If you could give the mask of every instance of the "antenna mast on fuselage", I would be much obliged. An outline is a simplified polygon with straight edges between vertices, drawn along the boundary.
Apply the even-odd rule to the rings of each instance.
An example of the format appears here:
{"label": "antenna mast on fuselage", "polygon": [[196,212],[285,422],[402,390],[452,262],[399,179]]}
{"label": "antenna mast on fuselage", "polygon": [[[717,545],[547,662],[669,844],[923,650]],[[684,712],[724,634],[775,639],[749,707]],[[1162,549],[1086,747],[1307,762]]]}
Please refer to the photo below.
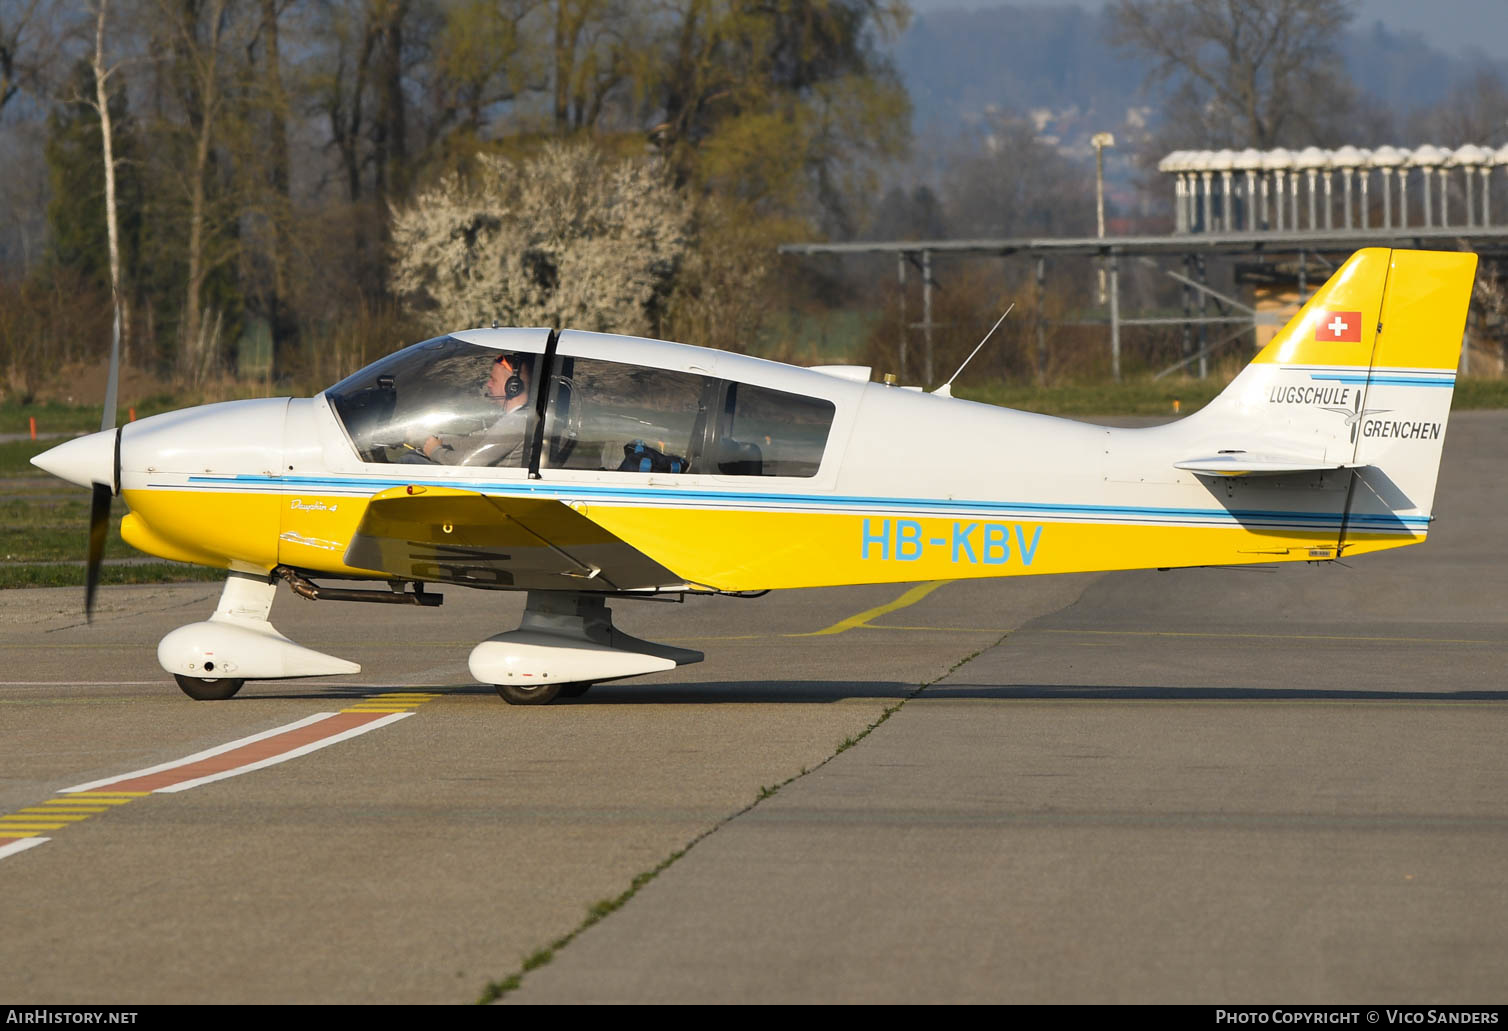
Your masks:
{"label": "antenna mast on fuselage", "polygon": [[946,397],[951,397],[951,384],[975,356],[998,328],[1014,307],[1014,302],[1012,302],[975,348],[949,379],[941,386],[931,393]]}

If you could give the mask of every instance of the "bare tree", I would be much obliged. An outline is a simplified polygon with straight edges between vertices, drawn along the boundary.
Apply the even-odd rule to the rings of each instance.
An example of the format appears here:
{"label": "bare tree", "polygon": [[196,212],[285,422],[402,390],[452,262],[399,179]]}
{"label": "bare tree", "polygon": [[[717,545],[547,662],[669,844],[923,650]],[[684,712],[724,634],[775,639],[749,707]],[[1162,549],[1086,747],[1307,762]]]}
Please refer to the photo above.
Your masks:
{"label": "bare tree", "polygon": [[1093,232],[1093,208],[1084,198],[1094,196],[1092,171],[1058,153],[1054,147],[1038,139],[1030,121],[1002,114],[992,119],[982,142],[966,137],[954,143],[940,184],[953,233],[997,237],[1088,234]]}
{"label": "bare tree", "polygon": [[1498,146],[1508,141],[1508,85],[1499,69],[1485,64],[1474,70],[1468,78],[1453,89],[1448,96],[1432,107],[1416,112],[1410,120],[1409,133],[1415,139],[1434,139],[1440,143],[1453,146],[1468,143],[1490,146]]}
{"label": "bare tree", "polygon": [[1118,46],[1153,59],[1150,81],[1169,84],[1175,89],[1164,112],[1169,123],[1180,127],[1192,145],[1263,147],[1324,142],[1333,130],[1343,125],[1354,95],[1337,45],[1353,15],[1353,0],[1114,0],[1108,11],[1111,37]]}
{"label": "bare tree", "polygon": [[[129,339],[129,323],[122,283],[116,191],[114,148],[108,96],[108,78],[114,69],[105,65],[105,32],[109,0],[99,0],[96,16],[95,43],[91,64],[96,89],[96,105],[101,129],[110,277],[114,317],[112,359],[112,367],[120,360],[122,340]],[[106,406],[114,404],[113,385]],[[108,416],[113,424],[114,412],[108,411]]]}
{"label": "bare tree", "polygon": [[35,48],[40,28],[39,8],[41,0],[20,0],[0,6],[0,112],[21,89],[23,85],[31,76],[37,63],[26,55]]}

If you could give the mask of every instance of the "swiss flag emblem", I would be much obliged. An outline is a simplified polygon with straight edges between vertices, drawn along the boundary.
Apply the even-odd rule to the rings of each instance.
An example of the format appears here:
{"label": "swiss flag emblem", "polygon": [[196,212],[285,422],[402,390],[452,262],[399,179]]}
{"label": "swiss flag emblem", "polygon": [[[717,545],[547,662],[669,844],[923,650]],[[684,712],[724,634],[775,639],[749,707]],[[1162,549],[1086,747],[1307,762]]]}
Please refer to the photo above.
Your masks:
{"label": "swiss flag emblem", "polygon": [[1357,311],[1325,311],[1322,315],[1315,332],[1316,341],[1337,342],[1361,342],[1361,313]]}

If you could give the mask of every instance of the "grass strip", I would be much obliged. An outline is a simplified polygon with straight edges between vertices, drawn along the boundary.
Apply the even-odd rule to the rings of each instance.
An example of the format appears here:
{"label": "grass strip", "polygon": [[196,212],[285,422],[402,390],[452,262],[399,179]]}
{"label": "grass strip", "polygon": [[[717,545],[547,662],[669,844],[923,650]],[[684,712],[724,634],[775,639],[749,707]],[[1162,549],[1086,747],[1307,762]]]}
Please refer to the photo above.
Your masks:
{"label": "grass strip", "polygon": [[[108,585],[145,584],[218,581],[225,577],[226,570],[164,561],[141,563],[104,564],[101,569],[100,583]],[[84,586],[86,569],[82,563],[30,563],[0,564],[0,589],[22,588]]]}
{"label": "grass strip", "polygon": [[[35,419],[38,434],[70,434],[98,431],[102,420],[102,409],[100,405],[76,405],[55,401],[21,404],[11,400],[0,404],[0,433],[30,433],[30,420]],[[138,419],[163,412],[188,407],[196,402],[165,393],[161,393],[142,400],[119,404],[116,425],[129,421],[130,411],[134,409]]]}

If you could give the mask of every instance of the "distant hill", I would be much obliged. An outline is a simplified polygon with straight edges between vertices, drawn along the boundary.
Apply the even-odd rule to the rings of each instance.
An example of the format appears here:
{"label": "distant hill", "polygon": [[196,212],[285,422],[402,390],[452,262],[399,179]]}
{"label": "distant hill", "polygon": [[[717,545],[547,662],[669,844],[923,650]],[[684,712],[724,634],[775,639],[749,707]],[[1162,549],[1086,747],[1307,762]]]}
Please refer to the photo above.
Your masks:
{"label": "distant hill", "polygon": [[963,125],[983,117],[991,108],[1025,114],[1035,108],[1094,110],[1112,109],[1136,98],[1146,67],[1113,51],[1107,39],[1102,15],[1079,8],[1009,6],[991,9],[941,11],[916,17],[897,45],[896,61],[912,98],[917,126]]}
{"label": "distant hill", "polygon": [[[994,110],[1042,117],[1047,111],[1075,126],[1060,134],[1066,148],[1081,150],[1077,134],[1122,126],[1128,109],[1147,106],[1154,121],[1157,96],[1143,89],[1147,64],[1113,46],[1104,13],[1079,7],[1018,5],[979,9],[936,10],[917,15],[895,46],[895,60],[912,97],[917,134],[953,134],[972,125],[980,127]],[[1412,113],[1437,103],[1481,65],[1463,58],[1451,58],[1415,34],[1394,32],[1376,21],[1356,24],[1340,46],[1357,88],[1402,125]],[[1508,61],[1495,66],[1508,73]]]}

